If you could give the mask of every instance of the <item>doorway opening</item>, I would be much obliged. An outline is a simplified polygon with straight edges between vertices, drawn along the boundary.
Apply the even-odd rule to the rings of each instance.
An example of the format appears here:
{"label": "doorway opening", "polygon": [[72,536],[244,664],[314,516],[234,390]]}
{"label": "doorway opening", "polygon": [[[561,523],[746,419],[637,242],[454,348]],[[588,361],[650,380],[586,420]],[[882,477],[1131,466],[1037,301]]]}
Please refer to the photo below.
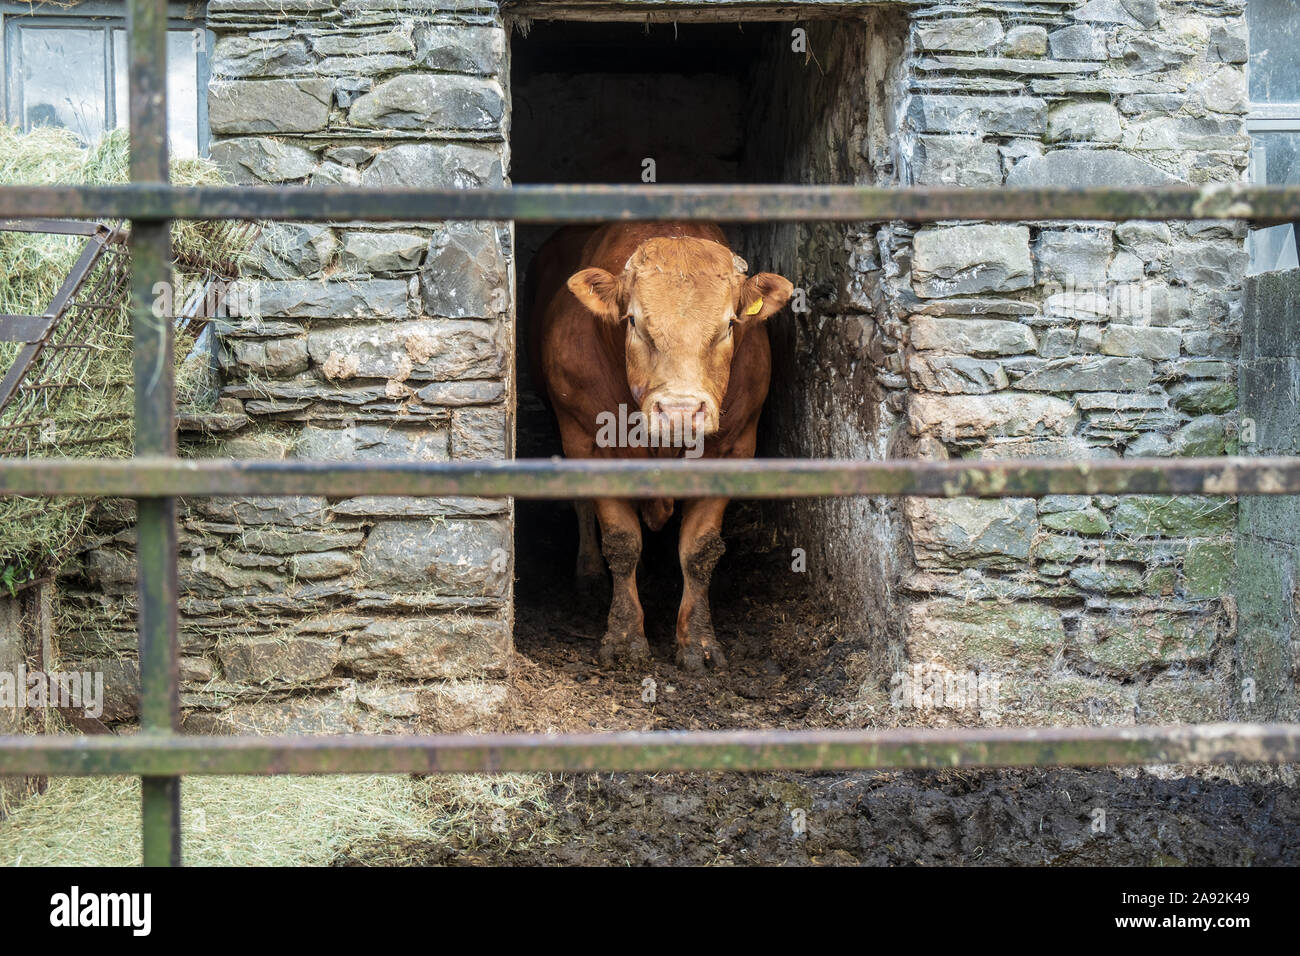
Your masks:
{"label": "doorway opening", "polygon": [[[888,72],[880,64],[890,47],[878,41],[887,26],[901,37],[904,20],[872,16],[838,21],[655,24],[543,22],[515,32],[511,52],[511,179],[513,183],[822,184],[886,181],[892,176],[892,148],[884,135]],[[873,375],[857,349],[874,275],[853,260],[867,228],[840,223],[722,224],[732,246],[756,271],[784,274],[797,287],[797,302],[767,324],[773,347],[772,387],[759,428],[760,457],[846,457],[872,442],[860,437],[877,429]],[[845,627],[844,615],[869,617],[859,593],[886,590],[867,582],[828,590],[828,582],[846,568],[839,543],[812,540],[834,525],[840,502],[732,502],[722,531],[727,548],[713,579],[714,625],[733,665],[761,674],[844,676],[826,654],[826,630]],[[572,576],[577,547],[576,519],[570,503],[519,503],[516,518],[516,647],[527,657],[532,642],[570,642],[591,657],[603,632],[605,607],[575,609]],[[526,278],[532,257],[555,227],[516,227],[519,317],[517,455],[544,458],[562,453],[553,418],[528,370]],[[646,533],[639,582],[646,613],[646,630],[656,662],[672,662],[674,624],[681,583],[674,518],[660,533]],[[762,617],[775,600],[799,603],[803,624],[795,628],[778,608],[779,626]],[[835,558],[816,569],[792,556],[797,550]]]}

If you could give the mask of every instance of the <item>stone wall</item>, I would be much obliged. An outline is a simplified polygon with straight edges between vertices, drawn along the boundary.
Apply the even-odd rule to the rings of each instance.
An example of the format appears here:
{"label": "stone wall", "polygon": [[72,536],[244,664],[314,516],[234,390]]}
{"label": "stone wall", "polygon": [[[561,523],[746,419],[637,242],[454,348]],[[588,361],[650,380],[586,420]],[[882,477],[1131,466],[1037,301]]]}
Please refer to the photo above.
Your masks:
{"label": "stone wall", "polygon": [[[775,385],[763,426],[762,453],[782,456],[976,458],[1215,455],[1234,450],[1244,231],[1240,224],[1043,221],[793,225],[748,230],[745,255],[793,278],[809,304],[774,321]],[[1224,0],[977,2],[872,10],[861,19],[807,24],[809,53],[794,55],[783,29],[751,88],[740,178],[895,185],[1213,185],[1242,179],[1250,143],[1244,132],[1246,36],[1242,5]],[[1057,496],[1038,500],[843,500],[775,505],[766,511],[789,546],[807,550],[810,577],[842,615],[861,681],[860,712],[875,723],[919,719],[890,705],[891,681],[917,664],[996,677],[997,708],[926,715],[925,720],[1126,723],[1233,716],[1235,501],[1203,498]],[[192,501],[182,524],[184,673],[190,726],[202,729],[384,729],[475,722],[497,704],[510,651],[512,514],[507,502],[322,499]],[[194,453],[251,457],[499,458],[512,452],[514,236],[485,224],[277,224],[261,237],[259,273],[247,281],[260,308],[223,325],[222,436]],[[480,0],[213,0],[212,154],[242,183],[482,186],[502,182],[509,167],[507,39],[496,5]],[[87,657],[131,655],[130,531],[122,531],[86,555],[69,644]]]}
{"label": "stone wall", "polygon": [[[185,726],[196,731],[456,729],[488,725],[505,698],[501,678],[511,655],[512,510],[505,500],[297,497],[188,501],[181,521],[181,633]],[[509,457],[512,433],[513,273],[511,228],[487,223],[269,223],[255,249],[255,264],[232,299],[240,313],[221,324],[222,408],[207,424],[224,432],[189,447],[188,454],[242,458],[466,460]],[[466,0],[210,0],[207,25],[215,37],[209,98],[212,156],[238,184],[469,187],[502,185],[508,163],[507,42],[495,4]],[[64,653],[128,657],[134,653],[131,533],[124,530],[86,554],[81,587],[65,594],[72,626]]]}
{"label": "stone wall", "polygon": [[[1266,497],[1241,497],[1236,586],[1238,631],[1236,667],[1238,707],[1242,718],[1291,721],[1297,719],[1300,642],[1297,626],[1300,610],[1300,500],[1290,496]],[[1295,322],[1300,306],[1300,269],[1249,277],[1246,286],[1240,373],[1241,450],[1245,454],[1294,456],[1300,452],[1300,339]]]}
{"label": "stone wall", "polygon": [[[908,334],[895,345],[910,389],[906,425],[920,457],[1011,458],[1028,455],[1075,458],[1217,455],[1236,448],[1232,419],[1245,256],[1241,224],[1121,222],[1115,225],[1041,222],[999,225],[957,224],[894,231],[888,256],[898,269],[889,294]],[[1233,502],[1219,498],[1069,497],[1028,500],[909,501],[905,507],[917,567],[902,583],[910,598],[907,655],[959,668],[981,667],[1004,673],[1004,707],[1032,718],[1154,722],[1218,718],[1231,712]],[[916,54],[902,132],[908,181],[935,184],[1080,185],[1216,184],[1241,180],[1250,144],[1244,132],[1246,31],[1238,3],[1089,0],[1048,15],[918,19],[913,34]]]}
{"label": "stone wall", "polygon": [[[905,391],[887,392],[881,382],[903,385],[868,348],[886,310],[874,224],[798,223],[748,229],[741,248],[752,265],[787,276],[806,295],[806,306],[796,300],[769,324],[774,356],[772,388],[760,427],[760,456],[884,459],[906,398]],[[758,75],[763,82],[750,104],[751,148],[744,157],[749,181],[891,185],[897,182],[893,129],[905,69],[909,19],[899,10],[881,9],[859,24],[824,22],[806,25],[810,56],[793,51],[790,27],[777,36]],[[804,552],[809,587],[836,610],[844,623],[844,638],[856,645],[875,682],[905,665],[898,653],[903,607],[897,585],[910,561],[897,498],[841,498],[767,504],[761,508],[786,550]]]}
{"label": "stone wall", "polygon": [[[1237,447],[1234,421],[1244,230],[1239,224],[1047,221],[803,228],[783,241],[812,310],[784,321],[785,388],[775,390],[773,453],[934,459],[1218,455]],[[1233,651],[1233,501],[1205,498],[1055,496],[1043,499],[883,501],[808,503],[787,510],[784,541],[806,547],[831,601],[856,617],[866,713],[877,719],[916,719],[889,706],[891,679],[916,665],[994,675],[1002,693],[997,712],[943,712],[938,719],[1067,722],[1212,719],[1236,712],[1229,686]],[[1244,132],[1246,35],[1240,4],[1092,0],[1086,3],[976,3],[954,10],[917,8],[897,35],[883,13],[866,40],[845,39],[843,26],[813,34],[818,58],[848,72],[844,89],[868,91],[855,117],[817,96],[787,115],[802,117],[787,140],[791,176],[805,181],[974,186],[1213,184],[1241,180],[1250,144]],[[827,79],[776,81],[814,90]]]}

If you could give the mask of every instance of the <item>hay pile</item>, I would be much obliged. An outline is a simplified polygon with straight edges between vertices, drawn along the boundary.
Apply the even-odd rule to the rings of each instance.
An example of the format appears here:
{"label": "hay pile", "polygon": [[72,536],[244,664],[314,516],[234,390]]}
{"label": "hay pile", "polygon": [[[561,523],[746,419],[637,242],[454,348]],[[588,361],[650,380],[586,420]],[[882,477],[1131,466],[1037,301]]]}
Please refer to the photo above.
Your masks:
{"label": "hay pile", "polygon": [[[133,409],[130,329],[124,256],[117,253],[105,256],[85,287],[95,286],[96,308],[70,312],[67,334],[85,349],[46,349],[25,380],[49,382],[54,388],[13,400],[0,414],[0,448],[12,453],[46,457],[123,457],[131,455]],[[124,131],[114,131],[86,150],[69,131],[40,127],[26,134],[0,123],[0,185],[119,184],[128,179],[128,142]],[[9,588],[57,567],[71,553],[86,532],[91,502],[67,499],[32,499],[0,498],[0,586]],[[42,315],[84,247],[85,237],[0,231],[0,313]],[[172,227],[177,289],[184,290],[210,275],[228,275],[247,253],[252,234],[224,223],[178,222]],[[194,345],[191,335],[177,334],[177,393],[180,404],[188,404],[198,395],[201,363],[183,361]],[[224,183],[217,167],[204,159],[173,162],[172,181],[186,185]],[[7,371],[22,346],[0,342],[0,375]]]}
{"label": "hay pile", "polygon": [[[468,849],[496,843],[517,846],[555,842],[546,825],[553,812],[546,799],[549,777],[511,774],[494,776],[464,775],[427,777],[365,775],[254,777],[186,777],[182,789],[183,854],[186,865],[273,866],[321,865],[362,861],[369,865],[399,865],[421,860],[421,849],[432,845]],[[0,866],[134,866],[140,861],[140,789],[137,777],[66,778],[50,778],[48,792],[21,802],[0,824]]]}

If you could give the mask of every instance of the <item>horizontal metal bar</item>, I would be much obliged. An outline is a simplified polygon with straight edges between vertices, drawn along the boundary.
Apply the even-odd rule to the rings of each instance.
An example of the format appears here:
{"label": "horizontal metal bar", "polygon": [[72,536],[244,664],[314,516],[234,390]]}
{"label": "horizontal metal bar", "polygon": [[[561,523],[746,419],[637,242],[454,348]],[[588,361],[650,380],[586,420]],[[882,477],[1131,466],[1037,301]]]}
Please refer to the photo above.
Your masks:
{"label": "horizontal metal bar", "polygon": [[33,343],[41,340],[48,331],[54,320],[52,316],[10,315],[11,314],[0,315],[0,342],[19,343]]}
{"label": "horizontal metal bar", "polygon": [[185,187],[140,183],[111,186],[0,187],[0,217],[25,218],[58,215],[88,218],[329,221],[508,220],[523,222],[572,222],[613,220],[694,219],[729,222],[827,220],[852,221],[1023,220],[1244,219],[1267,225],[1300,219],[1300,186],[1258,186],[1242,184],[1122,188],[1014,188],[972,189],[949,187],[888,188],[839,185],[692,185],[524,185],[507,188],[435,189],[332,187]]}
{"label": "horizontal metal bar", "polygon": [[0,459],[0,495],[104,497],[293,495],[466,496],[553,499],[612,497],[644,498],[717,496],[755,498],[897,495],[932,497],[1032,497],[1053,494],[1158,494],[1263,495],[1300,494],[1300,458],[1224,458],[976,461],[781,459],[632,461],[555,459],[457,462],[383,461],[364,462],[203,460],[139,457],[132,459]]}
{"label": "horizontal metal bar", "polygon": [[36,219],[38,220],[0,220],[0,231],[11,231],[33,233],[92,236],[106,228],[99,223],[64,220]]}
{"label": "horizontal metal bar", "polygon": [[387,773],[848,770],[968,767],[1107,766],[1175,763],[1188,764],[1286,763],[1300,761],[1300,724],[1216,724],[1174,726],[843,730],[839,729],[635,732],[561,735],[515,734],[424,736],[195,736],[143,734],[127,736],[0,736],[0,775],[27,774],[64,775],[135,774],[139,775]]}

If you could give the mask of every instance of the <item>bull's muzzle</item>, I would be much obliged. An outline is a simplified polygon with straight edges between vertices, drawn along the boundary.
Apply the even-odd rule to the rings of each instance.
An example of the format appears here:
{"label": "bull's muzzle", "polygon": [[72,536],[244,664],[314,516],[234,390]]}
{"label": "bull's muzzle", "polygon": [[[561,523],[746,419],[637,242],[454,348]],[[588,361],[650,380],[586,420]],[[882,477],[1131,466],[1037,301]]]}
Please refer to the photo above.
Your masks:
{"label": "bull's muzzle", "polygon": [[652,429],[661,434],[688,442],[695,438],[702,437],[717,430],[716,417],[712,414],[709,402],[696,396],[662,396],[652,401],[649,417]]}

